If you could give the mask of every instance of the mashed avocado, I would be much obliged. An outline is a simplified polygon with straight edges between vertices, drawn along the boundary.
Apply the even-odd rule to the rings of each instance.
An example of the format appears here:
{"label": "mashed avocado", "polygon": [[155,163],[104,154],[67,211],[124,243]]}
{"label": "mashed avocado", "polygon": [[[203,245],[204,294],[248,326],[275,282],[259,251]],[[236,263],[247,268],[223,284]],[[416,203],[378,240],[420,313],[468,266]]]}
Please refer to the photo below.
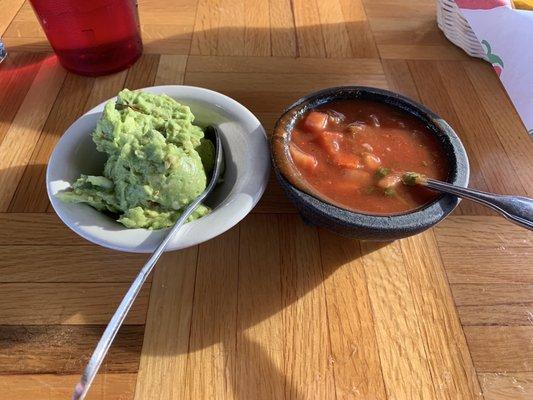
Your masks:
{"label": "mashed avocado", "polygon": [[[180,104],[166,95],[157,95],[123,89],[116,100],[108,102],[92,136],[98,151],[106,153],[108,157],[104,167],[103,176],[83,175],[74,182],[71,189],[57,194],[62,201],[73,203],[86,203],[98,210],[117,214],[119,222],[129,228],[161,229],[173,225],[185,207],[197,197],[206,187],[208,173],[212,170],[214,161],[214,148],[211,142],[205,139],[203,131],[193,124],[194,116],[188,107]],[[200,218],[210,211],[206,206],[199,206],[188,220]]]}

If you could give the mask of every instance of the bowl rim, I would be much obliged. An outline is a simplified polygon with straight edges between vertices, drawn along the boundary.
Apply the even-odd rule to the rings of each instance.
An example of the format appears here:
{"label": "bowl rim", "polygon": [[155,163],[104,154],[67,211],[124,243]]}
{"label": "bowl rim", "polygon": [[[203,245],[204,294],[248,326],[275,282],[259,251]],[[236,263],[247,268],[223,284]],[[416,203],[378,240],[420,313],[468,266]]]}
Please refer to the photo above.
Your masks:
{"label": "bowl rim", "polygon": [[282,171],[290,162],[288,158],[288,137],[290,132],[286,128],[288,124],[292,124],[302,113],[333,100],[341,98],[346,99],[346,94],[353,95],[355,100],[362,93],[371,94],[373,101],[381,101],[409,113],[419,119],[424,118],[426,123],[430,122],[433,126],[432,132],[447,140],[453,154],[448,154],[448,159],[453,170],[453,175],[449,182],[462,187],[468,187],[470,171],[467,153],[458,135],[444,119],[423,105],[403,95],[384,89],[365,86],[347,85],[322,89],[305,95],[286,108],[276,122],[273,133],[270,138],[271,157],[273,166],[278,180],[293,200],[313,209],[339,225],[348,226],[357,226],[364,229],[413,231],[418,229],[421,225],[432,226],[449,214],[459,203],[460,199],[451,195],[443,195],[424,206],[402,214],[382,215],[375,215],[349,210],[324,201],[303,190],[307,186],[303,178],[295,183],[294,176],[288,176]]}
{"label": "bowl rim", "polygon": [[[168,245],[166,251],[178,250],[196,245],[211,239],[227,231],[240,222],[253,208],[265,192],[270,172],[270,160],[268,152],[268,141],[266,133],[261,123],[253,113],[237,101],[221,93],[208,89],[194,86],[182,85],[160,85],[135,89],[135,90],[168,95],[173,98],[179,98],[175,91],[185,92],[182,96],[208,104],[214,109],[221,109],[229,115],[238,115],[240,120],[239,125],[246,124],[244,129],[248,134],[255,133],[249,140],[254,149],[263,151],[256,151],[252,170],[248,169],[242,177],[241,188],[236,192],[233,188],[228,194],[223,206],[216,208],[212,214],[197,220],[184,224],[180,231]],[[79,126],[83,118],[96,114],[101,114],[106,103],[118,97],[114,96],[93,107],[78,118],[66,129],[56,144],[48,161],[46,172],[46,189],[51,204],[55,212],[63,223],[81,237],[95,244],[118,251],[141,253],[149,253],[153,251],[166,234],[169,228],[157,230],[120,228],[120,231],[135,235],[134,231],[141,232],[146,238],[141,242],[130,245],[124,241],[116,238],[110,240],[108,236],[120,236],[97,226],[93,229],[85,228],[68,216],[64,209],[66,206],[91,207],[85,204],[65,204],[55,197],[57,190],[51,187],[58,182],[57,178],[52,178],[53,170],[57,165],[57,159],[63,154],[63,147],[73,147],[70,143],[65,144],[71,137],[76,139],[77,144],[82,136]],[[204,220],[210,216],[215,216],[217,212],[222,219],[213,221],[209,229],[204,229],[200,232],[194,232],[194,228],[198,222]],[[232,213],[222,212],[227,207]],[[234,201],[228,201],[231,196],[235,196]]]}

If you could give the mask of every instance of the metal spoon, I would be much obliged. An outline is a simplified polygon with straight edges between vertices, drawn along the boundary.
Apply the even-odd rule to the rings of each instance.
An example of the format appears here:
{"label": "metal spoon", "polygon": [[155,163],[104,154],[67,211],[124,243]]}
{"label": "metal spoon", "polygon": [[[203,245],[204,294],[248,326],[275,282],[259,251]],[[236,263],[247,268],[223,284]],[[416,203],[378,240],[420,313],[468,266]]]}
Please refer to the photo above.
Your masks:
{"label": "metal spoon", "polygon": [[133,303],[144,283],[168,244],[179,230],[190,215],[215,187],[221,173],[223,161],[223,150],[221,140],[217,128],[211,126],[206,129],[205,137],[213,142],[215,146],[215,162],[213,171],[208,185],[204,191],[188,206],[165,237],[161,242],[135,279],[112,317],[93,353],[81,377],[80,381],[76,386],[72,398],[74,400],[83,400],[87,393],[115,337]]}
{"label": "metal spoon", "polygon": [[413,172],[408,172],[402,175],[402,182],[407,185],[422,185],[434,190],[455,195],[459,197],[468,199],[484,205],[498,212],[512,222],[533,231],[533,199],[519,196],[501,195],[495,194],[457,186],[444,182],[432,179],[420,174]]}

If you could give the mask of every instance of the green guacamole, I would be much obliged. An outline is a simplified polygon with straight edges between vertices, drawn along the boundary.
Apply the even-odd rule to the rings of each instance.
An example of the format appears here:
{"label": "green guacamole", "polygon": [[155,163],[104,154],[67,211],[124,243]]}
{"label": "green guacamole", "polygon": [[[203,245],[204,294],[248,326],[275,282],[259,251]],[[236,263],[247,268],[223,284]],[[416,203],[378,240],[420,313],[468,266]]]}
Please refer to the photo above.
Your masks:
{"label": "green guacamole", "polygon": [[[118,95],[118,99],[108,102],[92,136],[98,151],[106,153],[108,157],[103,170],[103,176],[83,175],[72,184],[72,188],[57,194],[58,199],[71,203],[86,203],[100,211],[106,211],[118,215],[118,221],[128,228],[160,229],[173,225],[186,206],[202,193],[207,184],[207,174],[212,170],[214,161],[214,147],[204,136],[202,129],[192,124],[194,117],[189,108],[164,95],[156,95],[124,89]],[[197,208],[188,220],[200,218],[208,213],[209,209],[202,205]]]}

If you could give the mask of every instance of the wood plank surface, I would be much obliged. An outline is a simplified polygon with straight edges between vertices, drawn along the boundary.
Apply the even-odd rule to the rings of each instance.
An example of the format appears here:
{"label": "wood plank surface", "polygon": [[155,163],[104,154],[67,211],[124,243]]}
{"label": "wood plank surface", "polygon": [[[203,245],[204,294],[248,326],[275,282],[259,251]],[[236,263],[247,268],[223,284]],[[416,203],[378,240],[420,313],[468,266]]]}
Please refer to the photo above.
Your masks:
{"label": "wood plank surface", "polygon": [[324,296],[323,275],[320,258],[318,233],[316,228],[306,226],[295,216],[283,215],[279,217],[280,259],[282,283],[282,299],[284,308],[282,314],[284,330],[284,370],[287,381],[286,386],[286,396],[290,398],[333,398],[335,394],[334,374],[331,361],[331,340],[329,335],[327,310]]}
{"label": "wood plank surface", "polygon": [[[533,344],[531,340],[533,333],[533,325],[528,326],[471,326],[463,327],[475,367],[478,372],[531,372],[533,361]],[[518,351],[513,351],[513,349],[521,349]]]}
{"label": "wood plank surface", "polygon": [[370,374],[366,372],[381,369],[380,365],[378,345],[374,333],[374,320],[368,292],[364,267],[361,259],[363,255],[358,242],[348,239],[342,239],[326,231],[320,230],[320,243],[328,317],[332,354],[330,361],[334,373],[336,393],[336,398],[375,399],[385,399],[386,397],[382,374]]}
{"label": "wood plank surface", "polygon": [[482,398],[481,392],[460,323],[455,312],[450,312],[453,308],[452,298],[446,284],[445,272],[438,251],[435,238],[431,231],[407,238],[401,241],[401,247],[407,274],[411,277],[410,281],[411,291],[419,318],[421,331],[437,397],[450,399],[465,398]]}
{"label": "wood plank surface", "polygon": [[479,380],[483,388],[483,392],[486,400],[526,400],[533,396],[533,373],[530,372],[526,373],[483,373],[479,374]]}
{"label": "wood plank surface", "polygon": [[239,275],[237,325],[237,334],[236,381],[234,397],[239,398],[262,399],[283,398],[287,387],[287,380],[284,373],[284,344],[285,333],[282,314],[276,311],[283,309],[280,259],[279,224],[276,217],[273,222],[268,215],[254,215],[247,218],[240,226],[239,255]]}
{"label": "wood plank surface", "polygon": [[[271,29],[270,33],[271,41],[271,55],[277,57],[296,57],[298,54],[298,46],[292,2],[289,0],[269,0],[270,25]],[[275,59],[273,57],[270,61]]]}
{"label": "wood plank surface", "polygon": [[[28,325],[24,326],[0,325],[0,343],[2,350],[0,357],[0,376],[10,374],[79,374],[86,364],[105,327],[101,325]],[[144,327],[140,325],[125,325],[120,330],[101,368],[102,372],[132,373],[137,371]]]}
{"label": "wood plank surface", "polygon": [[6,211],[18,185],[20,179],[35,147],[49,113],[52,108],[62,82],[66,75],[65,71],[61,68],[55,58],[49,58],[44,60],[25,98],[13,120],[0,146],[0,152],[3,156],[0,160],[0,185],[3,189],[0,193],[0,211]]}
{"label": "wood plank surface", "polygon": [[215,398],[220,399],[231,398],[236,381],[236,341],[238,278],[239,226],[209,242],[199,246],[191,325],[190,328],[188,366],[185,376],[185,398]]}
{"label": "wood plank surface", "polygon": [[71,246],[83,244],[88,244],[85,240],[78,236],[63,224],[55,214],[31,213],[0,213],[0,245],[10,246],[17,245],[34,245]]}
{"label": "wood plank surface", "polygon": [[431,375],[431,371],[422,337],[420,324],[400,248],[398,243],[392,243],[386,246],[369,242],[361,244],[364,256],[363,260],[367,281],[368,289],[374,316],[374,328],[379,350],[382,372],[388,398],[395,397],[405,399],[413,398],[428,399],[433,399],[437,398]]}
{"label": "wood plank surface", "polygon": [[[5,398],[12,400],[25,400],[29,398],[34,398],[35,393],[39,393],[39,399],[44,400],[68,399],[72,394],[74,385],[79,381],[79,375],[31,374],[24,375],[12,375],[4,376],[0,375],[0,390]],[[133,396],[137,374],[133,373],[108,373],[108,374],[97,376],[86,399],[89,400],[128,400],[133,399]]]}
{"label": "wood plank surface", "polygon": [[0,35],[3,35],[6,30],[19,10],[22,6],[25,0],[17,0],[15,1],[2,1],[1,5],[2,7],[2,13],[0,17]]}
{"label": "wood plank surface", "polygon": [[88,244],[83,244],[69,247],[69,252],[64,251],[61,257],[57,257],[57,247],[53,245],[39,245],[29,244],[17,246],[6,244],[0,246],[0,283],[50,282],[74,283],[100,282],[107,283],[111,282],[130,283],[138,272],[140,267],[147,258],[145,254],[120,254],[120,263],[117,259],[117,252]]}
{"label": "wood plank surface", "polygon": [[[0,318],[0,325],[43,325],[62,324],[73,325],[106,324],[109,320],[126,292],[130,284],[104,283],[40,283],[0,283],[0,298],[11,299],[10,303],[3,306]],[[124,323],[142,325],[145,321],[150,287],[148,283],[139,294]]]}
{"label": "wood plank surface", "polygon": [[18,53],[10,53],[10,57],[3,61],[5,70],[0,75],[0,83],[3,89],[0,95],[0,103],[2,106],[0,109],[0,143],[4,140],[5,136],[31,85],[46,55],[44,54]]}
{"label": "wood plank surface", "polygon": [[[262,200],[240,224],[213,240],[182,251],[165,254],[137,300],[116,339],[87,398],[97,400],[252,399],[357,399],[362,400],[463,399],[508,400],[533,398],[533,235],[478,205],[465,201],[435,229],[392,243],[373,243],[342,238],[302,222],[272,174]],[[424,104],[448,121],[464,143],[470,162],[472,188],[533,196],[533,144],[492,67],[449,43],[436,24],[436,2],[423,0],[140,0],[138,6],[144,54],[129,70],[94,79],[67,72],[60,65],[28,1],[0,0],[0,33],[10,56],[0,66],[0,317],[0,399],[67,399],[116,305],[146,259],[146,255],[121,253],[98,247],[77,236],[58,219],[46,196],[45,168],[55,144],[76,118],[124,88],[185,84],[209,88],[234,98],[257,115],[269,135],[282,110],[302,96],[330,86],[363,85],[393,90]]]}
{"label": "wood plank surface", "polygon": [[164,255],[154,274],[146,324],[144,339],[139,368],[139,378],[136,386],[135,399],[159,399],[180,398],[184,397],[185,382],[187,363],[193,296],[195,284],[198,248],[194,247],[185,251]]}
{"label": "wood plank surface", "polygon": [[86,103],[94,84],[94,80],[68,73],[44,126],[30,158],[26,163],[26,167],[20,179],[15,193],[12,199],[8,210],[12,212],[45,212],[49,205],[49,201],[46,193],[45,174],[45,167],[53,149],[64,131],[68,128],[70,124],[84,113]]}

